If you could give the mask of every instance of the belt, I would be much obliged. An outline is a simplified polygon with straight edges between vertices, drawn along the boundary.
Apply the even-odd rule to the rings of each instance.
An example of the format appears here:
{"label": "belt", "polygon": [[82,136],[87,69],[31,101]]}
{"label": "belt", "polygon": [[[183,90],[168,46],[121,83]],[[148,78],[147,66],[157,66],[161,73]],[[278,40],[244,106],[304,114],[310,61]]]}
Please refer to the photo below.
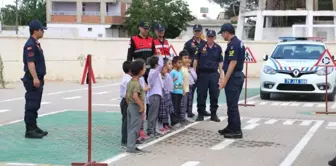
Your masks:
{"label": "belt", "polygon": [[196,73],[213,73],[218,72],[218,71],[217,67],[216,69],[202,68],[198,68],[196,71],[198,72]]}

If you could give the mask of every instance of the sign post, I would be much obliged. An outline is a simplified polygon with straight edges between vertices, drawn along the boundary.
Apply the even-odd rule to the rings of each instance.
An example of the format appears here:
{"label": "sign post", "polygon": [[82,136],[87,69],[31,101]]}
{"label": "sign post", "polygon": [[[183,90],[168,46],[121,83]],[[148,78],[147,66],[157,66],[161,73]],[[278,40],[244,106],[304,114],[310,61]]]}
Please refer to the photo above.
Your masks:
{"label": "sign post", "polygon": [[336,64],[333,58],[328,49],[325,49],[325,50],[320,57],[317,62],[314,66],[318,66],[326,68],[325,69],[325,112],[316,112],[316,114],[336,114],[336,112],[328,112],[328,91],[329,87],[328,80],[328,69],[334,70],[336,66]]}
{"label": "sign post", "polygon": [[252,53],[249,47],[246,47],[245,56],[245,65],[246,63],[245,72],[245,81],[244,96],[245,100],[244,98],[244,102],[243,104],[239,104],[239,106],[245,106],[243,107],[250,106],[256,106],[253,104],[247,104],[247,91],[248,75],[248,64],[251,63],[257,63],[257,62]]}
{"label": "sign post", "polygon": [[88,85],[88,161],[84,163],[80,163],[76,162],[70,164],[73,166],[107,166],[107,164],[105,163],[96,163],[96,162],[91,160],[92,152],[92,83],[96,83],[92,67],[92,57],[89,53],[87,56],[84,68],[84,71],[82,76],[81,85],[83,85],[85,80]]}

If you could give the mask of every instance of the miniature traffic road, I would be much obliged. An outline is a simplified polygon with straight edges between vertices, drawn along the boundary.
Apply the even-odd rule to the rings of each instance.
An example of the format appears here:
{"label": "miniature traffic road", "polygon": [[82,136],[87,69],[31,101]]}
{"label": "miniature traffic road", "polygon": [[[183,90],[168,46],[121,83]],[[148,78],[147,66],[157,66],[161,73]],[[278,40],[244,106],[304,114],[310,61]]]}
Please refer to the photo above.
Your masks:
{"label": "miniature traffic road", "polygon": [[[248,103],[256,106],[240,107],[244,138],[235,140],[225,138],[216,132],[227,125],[225,97],[223,92],[220,97],[220,108],[218,112],[222,122],[218,123],[208,121],[192,123],[185,127],[172,132],[166,135],[139,145],[146,153],[139,155],[127,154],[120,146],[120,130],[121,118],[119,106],[119,81],[101,80],[93,86],[93,154],[92,159],[98,162],[105,162],[111,165],[121,166],[125,165],[152,166],[162,165],[167,166],[217,166],[230,165],[239,166],[248,165],[252,166],[271,165],[290,166],[324,165],[335,156],[336,122],[334,115],[315,115],[315,111],[325,111],[325,102],[312,97],[302,96],[272,96],[272,100],[261,100],[259,96],[259,80],[250,78],[248,88]],[[24,91],[21,84],[14,84],[8,89],[1,89],[0,100],[0,165],[27,165],[32,164],[69,165],[73,162],[85,162],[87,158],[87,91],[86,86],[75,83],[52,83],[46,83],[43,99],[43,104],[39,112],[40,116],[38,121],[42,129],[49,130],[49,135],[41,140],[28,140],[24,138],[24,124],[22,120],[24,109]],[[328,102],[329,111],[336,111],[336,102]],[[240,97],[242,102],[244,94]]]}

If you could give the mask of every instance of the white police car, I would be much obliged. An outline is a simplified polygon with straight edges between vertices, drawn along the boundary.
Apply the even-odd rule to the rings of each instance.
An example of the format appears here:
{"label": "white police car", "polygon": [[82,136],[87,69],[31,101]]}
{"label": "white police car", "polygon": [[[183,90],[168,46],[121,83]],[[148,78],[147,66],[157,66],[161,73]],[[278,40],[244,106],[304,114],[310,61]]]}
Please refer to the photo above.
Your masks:
{"label": "white police car", "polygon": [[326,48],[325,44],[321,42],[309,40],[309,38],[280,37],[281,42],[277,44],[270,57],[266,54],[264,58],[265,64],[262,66],[260,74],[260,99],[269,99],[272,93],[295,94],[315,94],[325,96],[326,88],[325,74],[327,73],[328,81],[328,101],[335,101],[335,92],[336,72],[334,67],[328,67],[326,72],[325,67],[319,67],[315,66],[319,58]]}

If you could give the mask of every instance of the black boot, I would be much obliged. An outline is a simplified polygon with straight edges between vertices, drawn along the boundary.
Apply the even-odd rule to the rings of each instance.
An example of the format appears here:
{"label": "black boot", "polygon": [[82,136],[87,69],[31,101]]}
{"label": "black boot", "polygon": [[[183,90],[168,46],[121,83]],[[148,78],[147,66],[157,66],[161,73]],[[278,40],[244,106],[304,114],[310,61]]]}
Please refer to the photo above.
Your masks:
{"label": "black boot", "polygon": [[191,118],[192,118],[196,115],[194,114],[191,112],[192,113],[188,113],[188,117]]}
{"label": "black boot", "polygon": [[211,117],[210,120],[216,122],[220,122],[220,120],[217,115],[216,113],[211,113]]}
{"label": "black boot", "polygon": [[328,162],[329,166],[336,166],[336,156],[334,159]]}
{"label": "black boot", "polygon": [[224,129],[220,130],[218,130],[218,132],[220,135],[224,135],[225,133],[229,133],[230,131],[231,130],[227,127],[229,126],[225,127]]}
{"label": "black boot", "polygon": [[211,116],[211,114],[209,112],[205,111],[202,112],[203,116]]}
{"label": "black boot", "polygon": [[226,133],[222,134],[224,135],[224,138],[233,139],[242,139],[243,138],[243,134],[241,130],[239,131],[230,131]]}
{"label": "black boot", "polygon": [[196,120],[197,121],[204,121],[204,116],[200,114],[198,114],[198,116]]}
{"label": "black boot", "polygon": [[48,134],[48,132],[46,131],[41,130],[39,127],[36,127],[37,132],[43,135],[43,136],[47,136]]}
{"label": "black boot", "polygon": [[39,133],[36,128],[31,125],[26,125],[26,129],[25,138],[37,139],[41,139],[43,138],[43,134]]}

